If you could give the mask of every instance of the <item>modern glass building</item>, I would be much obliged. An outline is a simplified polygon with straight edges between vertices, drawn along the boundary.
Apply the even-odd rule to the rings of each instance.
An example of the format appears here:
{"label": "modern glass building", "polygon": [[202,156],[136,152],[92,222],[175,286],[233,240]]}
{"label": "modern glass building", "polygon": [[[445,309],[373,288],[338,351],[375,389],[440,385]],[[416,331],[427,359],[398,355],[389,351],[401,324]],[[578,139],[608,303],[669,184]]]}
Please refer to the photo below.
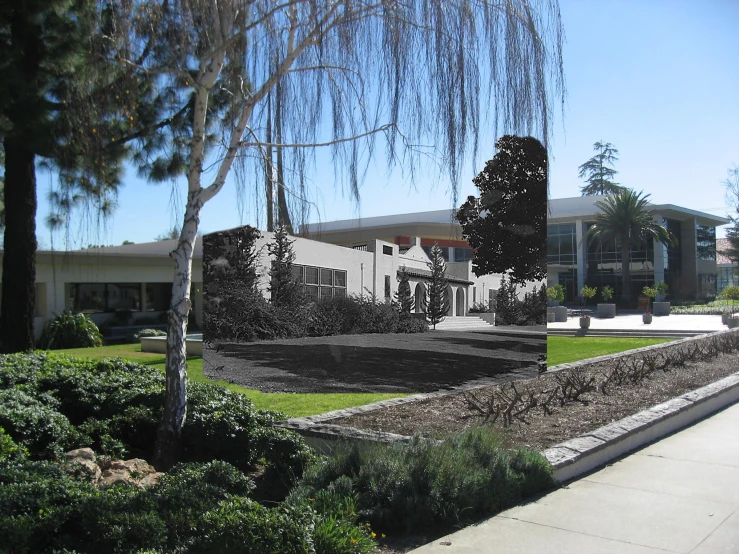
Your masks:
{"label": "modern glass building", "polygon": [[[632,248],[630,259],[631,289],[635,298],[644,286],[664,280],[668,285],[670,298],[693,298],[714,296],[717,292],[716,227],[729,223],[727,219],[670,204],[649,204],[654,218],[666,227],[679,241],[676,245],[669,247],[650,241]],[[594,222],[598,209],[594,204],[605,196],[574,197],[549,201],[547,258],[548,266],[548,287],[560,283],[565,289],[565,302],[576,301],[580,289],[585,285],[599,288],[609,284],[615,291],[615,298],[620,298],[622,278],[622,263],[620,251],[615,243],[583,242],[583,237]]]}

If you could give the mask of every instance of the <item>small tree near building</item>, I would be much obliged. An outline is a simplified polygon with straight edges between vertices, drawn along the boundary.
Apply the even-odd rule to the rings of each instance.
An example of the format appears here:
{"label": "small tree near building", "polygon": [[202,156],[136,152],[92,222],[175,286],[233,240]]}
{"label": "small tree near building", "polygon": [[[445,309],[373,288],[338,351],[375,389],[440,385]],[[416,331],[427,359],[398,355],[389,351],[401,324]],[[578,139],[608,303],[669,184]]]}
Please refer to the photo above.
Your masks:
{"label": "small tree near building", "polygon": [[436,242],[431,250],[431,260],[428,266],[431,272],[430,282],[428,283],[426,303],[427,305],[426,315],[434,329],[437,323],[441,322],[446,315],[449,307],[447,295],[448,281],[445,275],[446,265],[440,248]]}
{"label": "small tree near building", "polygon": [[289,240],[287,225],[280,225],[274,233],[274,242],[267,245],[269,253],[274,257],[271,265],[269,290],[271,302],[277,306],[290,306],[297,303],[300,288],[293,275],[293,266],[295,255],[292,245],[294,241]]}
{"label": "small tree near building", "polygon": [[397,291],[395,295],[395,299],[397,303],[401,317],[409,317],[414,307],[415,302],[411,293],[411,289],[409,280],[409,276],[405,267],[403,267],[398,270],[397,278],[399,283]]}

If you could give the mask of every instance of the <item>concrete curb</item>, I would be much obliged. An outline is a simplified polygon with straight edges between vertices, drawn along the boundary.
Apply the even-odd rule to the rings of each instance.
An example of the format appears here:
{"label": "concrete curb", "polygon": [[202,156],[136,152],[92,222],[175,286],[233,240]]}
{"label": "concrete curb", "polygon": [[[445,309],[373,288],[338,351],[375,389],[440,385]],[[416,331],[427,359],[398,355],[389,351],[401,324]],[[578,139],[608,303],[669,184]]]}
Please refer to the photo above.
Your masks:
{"label": "concrete curb", "polygon": [[660,439],[673,432],[688,426],[703,418],[739,401],[739,371],[725,378],[588,433],[559,444],[543,452],[545,456],[554,468],[554,478],[559,482],[565,482],[584,474],[640,447]]}

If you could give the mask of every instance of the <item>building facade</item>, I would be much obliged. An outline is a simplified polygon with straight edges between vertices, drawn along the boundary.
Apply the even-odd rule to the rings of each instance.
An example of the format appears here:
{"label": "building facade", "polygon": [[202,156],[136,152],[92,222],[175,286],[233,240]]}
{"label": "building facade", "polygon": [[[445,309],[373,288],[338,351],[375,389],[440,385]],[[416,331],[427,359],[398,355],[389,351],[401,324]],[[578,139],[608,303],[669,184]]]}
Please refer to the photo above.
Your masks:
{"label": "building facade", "polygon": [[[168,253],[176,248],[176,240],[72,251],[38,251],[36,263],[36,289],[35,334],[39,338],[45,322],[63,311],[85,312],[97,325],[101,325],[115,317],[116,313],[122,311],[131,312],[132,323],[157,321],[162,322],[170,304],[174,270],[174,265]],[[202,326],[202,252],[201,241],[197,241],[194,255],[191,297],[193,320],[198,326]],[[0,250],[0,263],[3,254]]]}
{"label": "building facade", "polygon": [[[645,286],[661,281],[668,283],[670,298],[695,298],[716,296],[717,288],[717,266],[716,227],[728,223],[727,219],[670,204],[648,204],[654,218],[668,229],[677,239],[677,245],[668,247],[650,240],[632,250],[630,265],[632,289],[635,296]],[[594,202],[605,199],[603,195],[550,200],[549,204],[547,250],[548,287],[559,283],[565,288],[565,302],[575,302],[582,287],[586,285],[599,288],[608,285],[615,289],[615,298],[620,297],[622,269],[620,252],[615,243],[600,244],[596,241],[583,241],[584,237],[599,211]]]}

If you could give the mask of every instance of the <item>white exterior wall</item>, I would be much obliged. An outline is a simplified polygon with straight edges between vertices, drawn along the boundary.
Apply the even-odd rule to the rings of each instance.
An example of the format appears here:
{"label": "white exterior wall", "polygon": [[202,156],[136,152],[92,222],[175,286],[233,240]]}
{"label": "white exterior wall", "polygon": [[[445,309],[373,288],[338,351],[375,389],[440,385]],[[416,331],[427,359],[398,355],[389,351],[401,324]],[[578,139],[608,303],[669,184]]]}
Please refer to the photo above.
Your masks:
{"label": "white exterior wall", "polygon": [[[36,275],[37,291],[35,329],[36,339],[40,338],[41,332],[46,321],[55,315],[71,308],[70,297],[71,283],[142,283],[142,294],[147,283],[171,283],[174,275],[174,265],[169,258],[162,256],[128,256],[80,252],[51,254],[42,251],[37,254]],[[202,326],[202,259],[193,260],[193,308],[196,322]],[[89,316],[99,325],[112,317],[112,313],[94,313]],[[132,317],[151,316],[152,312],[134,312]]]}

